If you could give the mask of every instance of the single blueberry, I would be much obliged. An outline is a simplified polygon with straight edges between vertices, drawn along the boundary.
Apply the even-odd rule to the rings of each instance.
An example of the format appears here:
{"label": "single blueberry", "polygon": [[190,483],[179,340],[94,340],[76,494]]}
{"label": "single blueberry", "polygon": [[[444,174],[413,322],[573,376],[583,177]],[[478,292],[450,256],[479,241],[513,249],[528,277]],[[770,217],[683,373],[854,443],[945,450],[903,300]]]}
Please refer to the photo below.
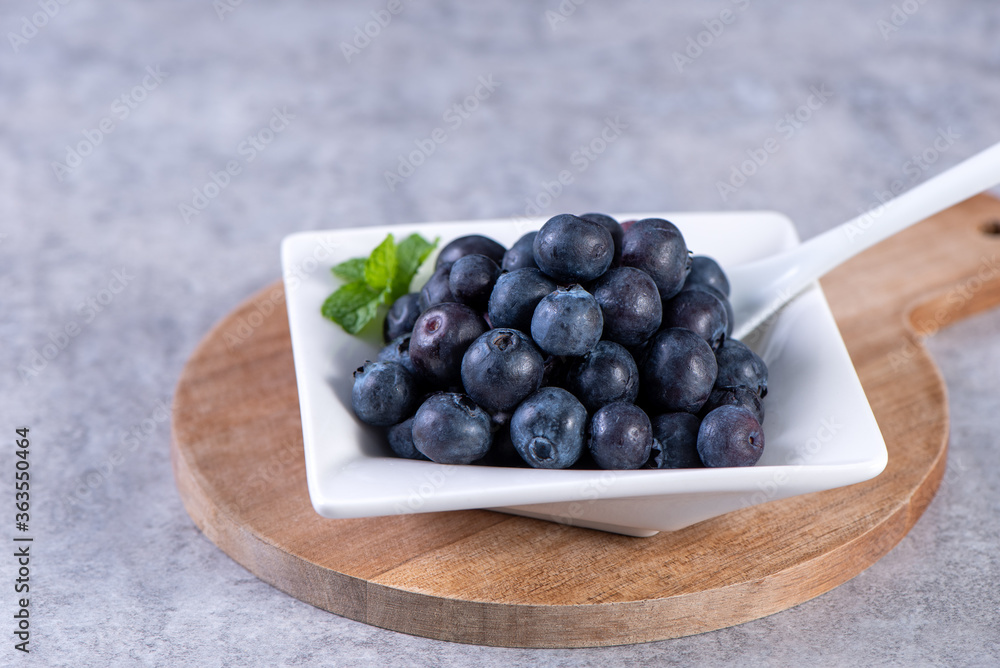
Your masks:
{"label": "single blueberry", "polygon": [[484,319],[470,307],[463,304],[449,302],[433,306],[422,313],[415,324],[410,340],[409,353],[411,362],[421,378],[430,385],[439,388],[459,383],[461,376],[461,361],[469,345],[488,329]]}
{"label": "single blueberry", "polygon": [[413,442],[417,450],[434,462],[442,464],[468,464],[486,455],[492,442],[492,433],[489,415],[466,395],[458,393],[439,393],[431,396],[420,406],[414,417],[411,430]]}
{"label": "single blueberry", "polygon": [[450,289],[450,275],[452,264],[447,265],[437,268],[422,288],[419,294],[418,301],[418,307],[421,313],[425,311],[432,306],[443,303],[457,302]]}
{"label": "single blueberry", "polygon": [[662,316],[662,306],[657,288],[651,277],[641,270],[631,267],[620,267],[608,271],[595,282],[591,290],[602,310],[604,321],[603,337],[626,346],[635,346],[650,338],[660,328]]}
{"label": "single blueberry", "polygon": [[767,393],[768,368],[760,357],[740,341],[728,338],[716,352],[716,357],[718,364],[718,375],[715,386],[722,387],[729,387],[746,386],[756,392],[760,398],[764,398]]}
{"label": "single blueberry", "polygon": [[664,303],[662,323],[664,328],[675,327],[689,329],[703,338],[716,351],[725,339],[727,328],[729,323],[727,311],[723,302],[705,290],[684,290]]}
{"label": "single blueberry", "polygon": [[763,401],[754,390],[746,386],[728,387],[721,387],[717,384],[701,411],[702,416],[723,405],[732,405],[741,407],[750,411],[762,426],[765,414]]}
{"label": "single blueberry", "polygon": [[510,429],[511,439],[516,450],[529,465],[535,468],[567,468],[578,460],[582,451],[587,423],[587,411],[574,396],[564,389],[555,387],[544,387],[524,400],[518,407],[511,421]]}
{"label": "single blueberry", "polygon": [[409,293],[395,300],[389,309],[383,324],[383,331],[384,341],[387,343],[399,337],[410,333],[420,312],[419,299],[419,293]]}
{"label": "single blueberry", "polygon": [[544,365],[542,356],[530,338],[518,330],[501,328],[491,330],[477,338],[466,351],[461,366],[461,377],[466,393],[479,405],[492,414],[513,410],[522,400],[540,387],[543,377]]}
{"label": "single blueberry", "polygon": [[451,267],[449,282],[450,292],[458,302],[466,304],[481,312],[486,312],[488,301],[501,270],[495,262],[486,256],[478,254],[470,254],[458,259]]}
{"label": "single blueberry", "polygon": [[488,302],[488,315],[491,326],[517,329],[523,332],[529,332],[535,308],[544,297],[557,289],[556,283],[542,273],[539,269],[526,267],[509,272],[502,273],[497,280]]}
{"label": "single blueberry", "polygon": [[493,432],[496,433],[503,428],[508,427],[513,413],[514,407],[508,409],[489,412]]}
{"label": "single blueberry", "polygon": [[652,413],[685,412],[697,413],[709,397],[715,382],[718,369],[715,355],[706,341],[690,330],[679,328],[663,329],[655,335],[640,366],[640,390],[643,402]]}
{"label": "single blueberry", "polygon": [[400,422],[412,414],[417,394],[416,384],[412,375],[402,365],[392,362],[368,362],[354,372],[354,382],[352,392],[352,406],[357,417],[367,424],[378,426],[389,426]]}
{"label": "single blueberry", "polygon": [[626,402],[615,402],[600,408],[593,416],[590,426],[589,451],[598,466],[603,469],[637,469],[646,465],[650,457],[653,441],[651,423],[646,413],[636,405]]}
{"label": "single blueberry", "polygon": [[634,346],[630,346],[627,348],[639,368],[642,368],[649,350],[651,348],[654,337]]}
{"label": "single blueberry", "polygon": [[578,217],[586,220],[600,224],[608,230],[612,237],[615,248],[611,266],[616,267],[620,265],[622,246],[624,231],[621,225],[613,218],[604,214],[598,213],[587,213]]}
{"label": "single blueberry", "polygon": [[716,289],[728,298],[730,294],[730,286],[727,276],[718,263],[712,257],[696,255],[692,257],[691,269],[684,286],[685,289],[695,284],[706,285]]}
{"label": "single blueberry", "polygon": [[685,285],[682,291],[693,290],[698,290],[706,292],[716,297],[724,306],[726,313],[727,325],[725,333],[727,337],[731,336],[734,324],[734,312],[730,300],[719,290],[709,285],[695,283]]}
{"label": "single blueberry", "polygon": [[486,456],[476,462],[477,465],[506,467],[511,468],[528,468],[527,464],[517,451],[511,440],[509,424],[494,429],[492,444]]}
{"label": "single blueberry", "polygon": [[563,387],[565,384],[565,378],[568,368],[576,358],[572,358],[552,355],[546,355],[544,358],[544,369],[542,386],[556,386]]}
{"label": "single blueberry", "polygon": [[543,272],[559,281],[569,283],[590,281],[598,277],[607,270],[614,256],[614,242],[608,230],[602,225],[567,214],[560,214],[548,220],[537,233],[533,243],[533,251],[536,264]]}
{"label": "single blueberry", "polygon": [[603,318],[600,307],[592,295],[577,284],[567,288],[560,288],[546,296],[538,303],[531,320],[531,336],[542,350],[551,355],[581,356],[592,350],[600,339],[603,328]]}
{"label": "single blueberry", "polygon": [[411,335],[407,333],[396,338],[382,349],[378,354],[377,361],[382,362],[394,362],[400,364],[416,377],[418,373],[416,369],[413,365],[409,355],[409,346]]}
{"label": "single blueberry", "polygon": [[639,373],[635,362],[625,347],[611,341],[599,341],[591,352],[581,358],[573,358],[568,365],[563,382],[565,387],[577,397],[589,412],[593,412],[605,405],[617,401],[635,402],[639,388]]}
{"label": "single blueberry", "polygon": [[538,231],[532,231],[525,234],[520,238],[506,251],[501,264],[502,270],[511,271],[527,267],[537,268],[534,258],[533,249],[533,243]]}
{"label": "single blueberry", "polygon": [[653,455],[650,462],[652,468],[700,468],[704,466],[697,452],[697,438],[701,420],[695,415],[685,412],[660,414],[651,420],[654,438]]}
{"label": "single blueberry", "polygon": [[671,223],[662,219],[650,218],[635,222],[624,232],[622,250],[622,265],[639,268],[650,275],[656,285],[662,300],[670,299],[681,290],[690,270],[691,260],[683,237],[679,229]]}
{"label": "single blueberry", "polygon": [[503,246],[491,238],[480,235],[468,235],[456,239],[443,246],[437,258],[435,268],[450,265],[462,257],[471,254],[479,254],[487,256],[499,265],[502,261],[506,250]]}
{"label": "single blueberry", "polygon": [[707,467],[725,467],[752,466],[760,459],[764,446],[764,434],[758,422],[750,412],[744,408],[728,405],[717,408],[705,416],[699,429],[697,448],[701,460]]}
{"label": "single blueberry", "polygon": [[418,451],[413,443],[412,432],[412,428],[413,418],[411,417],[398,424],[389,427],[387,431],[387,438],[391,449],[397,456],[409,459],[427,460],[427,457]]}

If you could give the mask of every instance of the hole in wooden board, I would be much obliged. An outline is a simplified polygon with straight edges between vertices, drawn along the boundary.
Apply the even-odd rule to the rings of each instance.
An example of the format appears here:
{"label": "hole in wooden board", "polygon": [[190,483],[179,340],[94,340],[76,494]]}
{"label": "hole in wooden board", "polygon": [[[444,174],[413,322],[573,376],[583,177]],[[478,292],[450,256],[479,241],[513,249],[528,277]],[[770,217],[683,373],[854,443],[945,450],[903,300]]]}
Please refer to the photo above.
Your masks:
{"label": "hole in wooden board", "polygon": [[996,220],[989,221],[983,224],[980,229],[983,234],[987,236],[1000,237],[1000,219],[994,219]]}

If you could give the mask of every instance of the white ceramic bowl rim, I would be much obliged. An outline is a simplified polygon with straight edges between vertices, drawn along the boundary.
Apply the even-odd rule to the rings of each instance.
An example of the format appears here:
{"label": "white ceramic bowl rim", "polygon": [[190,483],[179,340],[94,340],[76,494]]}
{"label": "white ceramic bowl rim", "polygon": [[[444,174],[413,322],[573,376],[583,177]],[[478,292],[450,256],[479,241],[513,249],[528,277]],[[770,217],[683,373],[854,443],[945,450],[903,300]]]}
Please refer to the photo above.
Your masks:
{"label": "white ceramic bowl rim", "polygon": [[[381,431],[359,423],[350,408],[351,372],[367,359],[373,359],[382,345],[380,327],[370,327],[362,337],[353,337],[320,315],[320,304],[340,283],[329,270],[335,263],[366,254],[390,232],[400,239],[414,231],[445,242],[466,234],[486,234],[508,246],[529,230],[538,229],[545,220],[506,219],[305,232],[291,235],[282,242],[282,262],[301,414],[309,494],[314,507],[323,517],[340,518],[476,508],[501,508],[559,519],[569,511],[557,504],[585,504],[577,523],[586,524],[586,515],[603,516],[612,500],[632,499],[657,509],[654,518],[640,507],[625,511],[624,525],[651,529],[675,528],[705,518],[688,508],[680,516],[669,507],[692,508],[692,499],[718,498],[704,506],[721,512],[778,498],[860,482],[879,474],[886,464],[886,447],[819,285],[796,298],[765,327],[751,346],[767,361],[770,373],[765,424],[765,454],[756,466],[747,468],[625,471],[520,469],[479,466],[449,466],[397,458],[390,453]],[[713,255],[725,268],[781,251],[799,243],[791,220],[772,212],[625,214],[619,220],[656,216],[676,222],[694,254]],[[418,286],[429,277],[433,261],[427,262],[413,283]]]}

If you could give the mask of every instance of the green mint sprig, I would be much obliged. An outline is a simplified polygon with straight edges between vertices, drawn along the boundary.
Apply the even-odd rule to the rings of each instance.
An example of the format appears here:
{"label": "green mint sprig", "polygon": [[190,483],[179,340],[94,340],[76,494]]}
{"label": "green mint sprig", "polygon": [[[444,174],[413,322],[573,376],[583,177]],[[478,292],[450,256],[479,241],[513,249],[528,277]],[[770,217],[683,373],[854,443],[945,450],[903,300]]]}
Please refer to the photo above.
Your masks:
{"label": "green mint sprig", "polygon": [[439,239],[431,243],[418,234],[412,234],[397,245],[391,233],[366,257],[352,258],[333,267],[331,273],[347,282],[328,297],[322,307],[321,312],[323,316],[339,324],[350,334],[357,334],[376,316],[379,305],[390,305],[398,298],[408,293],[413,278],[422,263],[437,246]]}

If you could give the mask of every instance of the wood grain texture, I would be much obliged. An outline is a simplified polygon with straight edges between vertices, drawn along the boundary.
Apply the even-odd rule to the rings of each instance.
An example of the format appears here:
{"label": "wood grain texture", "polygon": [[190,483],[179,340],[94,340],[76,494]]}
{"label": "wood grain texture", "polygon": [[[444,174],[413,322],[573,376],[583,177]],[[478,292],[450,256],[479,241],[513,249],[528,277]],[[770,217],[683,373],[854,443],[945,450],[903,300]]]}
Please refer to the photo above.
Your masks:
{"label": "wood grain texture", "polygon": [[437,639],[497,646],[572,647],[637,643],[709,631],[769,615],[819,595],[852,578],[886,554],[913,526],[935,494],[945,469],[948,425],[945,385],[920,340],[956,320],[1000,303],[1000,237],[982,231],[1000,218],[1000,201],[981,195],[889,239],[831,273],[822,283],[887,444],[889,464],[878,478],[850,487],[791,498],[737,511],[681,530],[648,538],[633,538],[485,511],[467,511],[346,520],[328,520],[314,513],[307,494],[297,396],[287,323],[282,304],[248,335],[232,336],[255,310],[254,300],[281,294],[280,283],[266,289],[215,325],[184,368],[174,397],[172,460],[180,496],[197,526],[226,553],[266,582],[312,605],[373,625]]}

